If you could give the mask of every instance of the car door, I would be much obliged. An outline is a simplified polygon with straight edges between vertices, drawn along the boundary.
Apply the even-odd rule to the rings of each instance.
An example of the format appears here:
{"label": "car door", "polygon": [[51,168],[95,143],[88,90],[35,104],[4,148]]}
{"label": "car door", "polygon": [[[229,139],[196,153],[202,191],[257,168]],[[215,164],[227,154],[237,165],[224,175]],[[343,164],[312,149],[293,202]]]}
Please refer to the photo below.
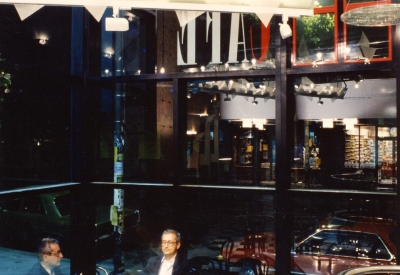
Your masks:
{"label": "car door", "polygon": [[359,232],[359,240],[358,261],[358,265],[361,267],[385,265],[395,264],[395,257],[390,251],[384,242],[379,235],[375,234]]}
{"label": "car door", "polygon": [[29,195],[24,197],[21,209],[18,214],[15,226],[18,230],[20,237],[23,242],[30,243],[36,243],[41,236],[42,231],[49,226],[49,221],[47,216],[47,212],[43,203],[42,198],[38,195]]}
{"label": "car door", "polygon": [[341,271],[357,266],[356,247],[346,241],[347,237],[340,234],[340,230],[330,229],[322,230],[313,234],[300,243],[296,249],[296,252],[293,256],[293,270],[299,272],[303,272],[307,274],[336,274]]}

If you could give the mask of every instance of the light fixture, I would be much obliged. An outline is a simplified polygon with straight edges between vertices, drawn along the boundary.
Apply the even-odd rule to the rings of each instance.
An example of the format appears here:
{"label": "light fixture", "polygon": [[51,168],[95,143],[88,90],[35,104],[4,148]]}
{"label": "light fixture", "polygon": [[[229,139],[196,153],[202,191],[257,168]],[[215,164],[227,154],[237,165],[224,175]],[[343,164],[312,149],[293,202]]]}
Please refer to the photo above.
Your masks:
{"label": "light fixture", "polygon": [[373,5],[366,7],[356,8],[345,12],[340,16],[341,21],[349,25],[361,26],[372,27],[385,26],[396,25],[400,24],[400,4],[381,4]]}
{"label": "light fixture", "polygon": [[187,94],[187,98],[189,98],[190,100],[191,96],[191,92],[188,92]]}
{"label": "light fixture", "polygon": [[280,27],[280,32],[282,39],[284,39],[288,37],[292,36],[292,32],[291,28],[288,24],[288,17],[287,15],[283,15],[282,18],[282,22],[284,23],[279,23]]}
{"label": "light fixture", "polygon": [[113,17],[107,17],[105,20],[105,30],[108,31],[125,31],[129,30],[129,23],[127,19],[125,18],[119,18],[119,7],[113,7]]}
{"label": "light fixture", "polygon": [[47,42],[47,40],[45,39],[39,39],[38,43],[42,45],[45,45]]}
{"label": "light fixture", "polygon": [[324,61],[323,57],[323,53],[322,52],[318,52],[316,55],[317,59],[313,61],[313,67],[317,67],[317,63]]}
{"label": "light fixture", "polygon": [[257,105],[258,104],[258,100],[257,102],[255,96],[254,99],[252,102],[253,105]]}
{"label": "light fixture", "polygon": [[343,121],[344,125],[345,123],[345,128],[346,130],[350,130],[354,129],[354,125],[357,123],[357,119],[355,118],[344,118]]}
{"label": "light fixture", "polygon": [[187,135],[196,135],[197,133],[197,131],[193,130],[187,130]]}
{"label": "light fixture", "polygon": [[333,128],[334,126],[334,124],[333,119],[329,118],[331,119],[322,119],[323,126],[321,127],[326,128]]}
{"label": "light fixture", "polygon": [[165,40],[164,31],[164,23],[165,15],[165,11],[163,11],[163,15],[162,28],[162,32],[163,30],[162,35],[162,65],[160,71],[161,74],[165,73],[164,62],[164,38]]}
{"label": "light fixture", "polygon": [[321,99],[320,97],[318,103],[317,101],[318,105],[323,105],[324,103]]}
{"label": "light fixture", "polygon": [[227,102],[231,101],[231,97],[230,99],[229,94],[226,94],[226,97],[224,99],[225,102]]}

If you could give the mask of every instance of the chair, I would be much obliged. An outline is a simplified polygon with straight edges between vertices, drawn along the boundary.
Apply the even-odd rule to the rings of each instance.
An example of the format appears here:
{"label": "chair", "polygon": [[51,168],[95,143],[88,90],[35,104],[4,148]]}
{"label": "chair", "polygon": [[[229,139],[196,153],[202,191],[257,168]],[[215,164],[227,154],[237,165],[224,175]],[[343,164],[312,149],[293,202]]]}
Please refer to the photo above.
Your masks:
{"label": "chair", "polygon": [[230,271],[232,256],[233,251],[234,243],[231,239],[228,239],[222,246],[219,254],[223,256],[223,260],[220,263],[220,270],[222,270],[226,273],[229,273]]}
{"label": "chair", "polygon": [[[109,274],[106,269],[100,266],[96,266],[96,275],[100,275],[100,274],[104,273],[104,275],[108,275]],[[102,271],[102,273],[99,272]]]}
{"label": "chair", "polygon": [[243,258],[234,263],[233,266],[234,267],[232,271],[235,273],[237,273],[234,271],[238,271],[238,275],[265,275],[265,271],[266,269],[265,264],[262,263],[259,259],[249,258]]}
{"label": "chair", "polygon": [[231,239],[227,239],[227,240],[222,246],[220,251],[220,255],[223,255],[224,259],[226,262],[230,262],[231,260],[232,255],[233,251],[234,243]]}
{"label": "chair", "polygon": [[185,268],[184,269],[183,275],[220,275],[221,271],[217,268],[218,263],[211,257],[203,256],[197,256],[188,260],[188,261]]}

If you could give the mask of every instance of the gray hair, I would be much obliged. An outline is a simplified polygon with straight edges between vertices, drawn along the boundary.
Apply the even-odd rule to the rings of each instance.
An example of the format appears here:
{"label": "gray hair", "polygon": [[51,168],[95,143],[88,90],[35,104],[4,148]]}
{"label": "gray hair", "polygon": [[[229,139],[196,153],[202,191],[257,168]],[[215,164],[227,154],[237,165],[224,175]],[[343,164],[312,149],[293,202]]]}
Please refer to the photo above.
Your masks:
{"label": "gray hair", "polygon": [[51,254],[52,250],[51,252],[50,244],[59,244],[58,240],[53,238],[43,238],[38,246],[37,253],[39,258],[42,259],[43,257],[44,256],[42,255]]}
{"label": "gray hair", "polygon": [[181,234],[177,231],[173,229],[166,229],[162,234],[162,236],[166,234],[175,234],[176,236],[176,240],[179,244],[181,240]]}

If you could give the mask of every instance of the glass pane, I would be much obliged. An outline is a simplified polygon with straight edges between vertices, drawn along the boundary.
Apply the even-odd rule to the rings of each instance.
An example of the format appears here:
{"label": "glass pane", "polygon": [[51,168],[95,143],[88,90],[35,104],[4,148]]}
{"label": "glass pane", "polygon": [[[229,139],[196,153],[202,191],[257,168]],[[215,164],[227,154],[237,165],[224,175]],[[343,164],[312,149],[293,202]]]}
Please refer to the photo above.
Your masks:
{"label": "glass pane", "polygon": [[96,156],[96,179],[103,181],[117,182],[128,181],[162,182],[166,183],[172,180],[173,163],[169,162],[173,155],[172,137],[173,125],[173,103],[172,82],[158,84],[147,82],[148,83],[117,85],[113,87],[100,89],[98,100],[100,104],[97,111],[100,118],[97,125],[98,137],[95,141],[98,149]]}
{"label": "glass pane", "polygon": [[295,199],[293,207],[295,216],[294,221],[294,250],[292,254],[293,260],[293,271],[301,271],[307,274],[337,274],[341,271],[356,267],[364,267],[373,266],[377,263],[382,264],[391,264],[395,259],[395,253],[392,249],[396,230],[395,215],[395,210],[391,209],[395,203],[395,199],[388,199],[384,203],[377,199],[349,199],[341,198],[329,199],[323,195],[318,198],[312,195]]}
{"label": "glass pane", "polygon": [[[154,73],[155,60],[155,56],[152,52],[156,48],[153,46],[155,37],[151,35],[155,29],[152,21],[155,18],[149,13],[143,13],[132,10],[127,10],[123,12],[123,17],[128,19],[129,30],[122,32],[105,31],[105,27],[102,25],[101,44],[101,71],[100,75],[104,77],[108,77],[116,75],[125,75],[148,74]],[[112,17],[112,9],[107,9],[102,18]],[[97,64],[97,59],[91,62]]]}
{"label": "glass pane", "polygon": [[[159,63],[169,64],[168,67],[174,72],[182,71],[186,73],[201,72],[246,70],[263,69],[275,69],[275,48],[274,44],[275,30],[274,18],[272,17],[269,22],[262,23],[258,16],[254,14],[207,12],[197,17],[182,28],[164,22],[165,26],[174,29],[179,35],[179,44],[175,39],[164,40],[157,52],[164,53],[164,62],[159,60]],[[178,50],[178,56],[174,55]],[[159,23],[160,28],[164,25]]]}
{"label": "glass pane", "polygon": [[[126,187],[125,192],[126,196],[125,201],[128,206],[137,204],[141,214],[140,227],[125,230],[123,241],[125,250],[125,271],[135,273],[141,270],[148,270],[149,266],[155,257],[161,257],[165,248],[178,248],[176,262],[186,258],[188,262],[187,270],[182,274],[189,274],[196,272],[207,274],[218,274],[229,271],[233,272],[241,270],[248,263],[246,259],[253,260],[251,268],[259,267],[263,270],[274,270],[274,258],[264,257],[266,253],[274,253],[274,221],[272,217],[273,209],[273,196],[256,191],[242,189],[234,190],[214,188],[184,188],[179,190],[179,195],[176,194],[176,189],[165,187],[161,189],[154,187]],[[113,271],[113,247],[110,246],[106,257],[97,263],[101,266]],[[165,229],[173,229],[178,231],[181,235],[179,246],[175,243],[177,240],[175,234],[171,236],[162,236]],[[110,189],[104,189],[100,196],[105,197],[110,196]],[[172,243],[162,245],[162,240],[168,240]],[[164,239],[169,237],[173,239]]]}
{"label": "glass pane", "polygon": [[[2,266],[7,274],[30,274],[29,270],[38,267],[37,247],[43,237],[60,237],[61,252],[65,252],[66,239],[61,241],[61,236],[69,236],[69,215],[62,217],[58,214],[57,206],[54,202],[54,197],[46,196],[41,191],[27,191],[31,189],[45,188],[49,184],[55,185],[71,181],[71,135],[73,131],[71,125],[71,89],[69,76],[71,69],[71,37],[72,11],[71,7],[45,6],[22,21],[14,5],[1,5],[0,14],[0,23],[4,28],[0,35],[1,72],[0,77],[0,190],[2,194],[0,198],[0,252],[2,256]],[[63,274],[70,274],[69,260],[63,259],[61,267]],[[13,189],[19,189],[14,194]]]}
{"label": "glass pane", "polygon": [[347,30],[346,57],[347,60],[369,59],[369,60],[379,58],[389,58],[389,27],[380,27],[378,32],[375,28],[354,26],[350,25],[346,25]]}
{"label": "glass pane", "polygon": [[187,182],[214,183],[232,185],[259,185],[270,186],[275,184],[275,112],[275,80],[266,78],[248,79],[192,82],[188,83],[187,134]]}
{"label": "glass pane", "polygon": [[[344,82],[344,77],[334,77],[330,79],[322,79],[316,76],[304,77],[295,81],[296,107],[297,120],[295,121],[293,158],[291,176],[293,188],[306,188],[364,190],[385,191],[394,192],[397,181],[396,129],[395,108],[395,92],[376,93],[377,90],[395,90],[395,84],[392,79],[365,79],[361,81],[361,75],[347,75]],[[336,89],[345,89],[344,94]]]}
{"label": "glass pane", "polygon": [[308,17],[306,16],[296,19],[296,41],[297,47],[296,58],[296,62],[301,63],[327,61],[332,61],[336,60],[334,38],[335,33],[334,22],[335,22],[334,13],[329,13],[325,14],[318,14]]}
{"label": "glass pane", "polygon": [[335,0],[318,0],[320,1],[315,1],[314,6],[316,8],[329,6],[333,6],[335,4]]}

